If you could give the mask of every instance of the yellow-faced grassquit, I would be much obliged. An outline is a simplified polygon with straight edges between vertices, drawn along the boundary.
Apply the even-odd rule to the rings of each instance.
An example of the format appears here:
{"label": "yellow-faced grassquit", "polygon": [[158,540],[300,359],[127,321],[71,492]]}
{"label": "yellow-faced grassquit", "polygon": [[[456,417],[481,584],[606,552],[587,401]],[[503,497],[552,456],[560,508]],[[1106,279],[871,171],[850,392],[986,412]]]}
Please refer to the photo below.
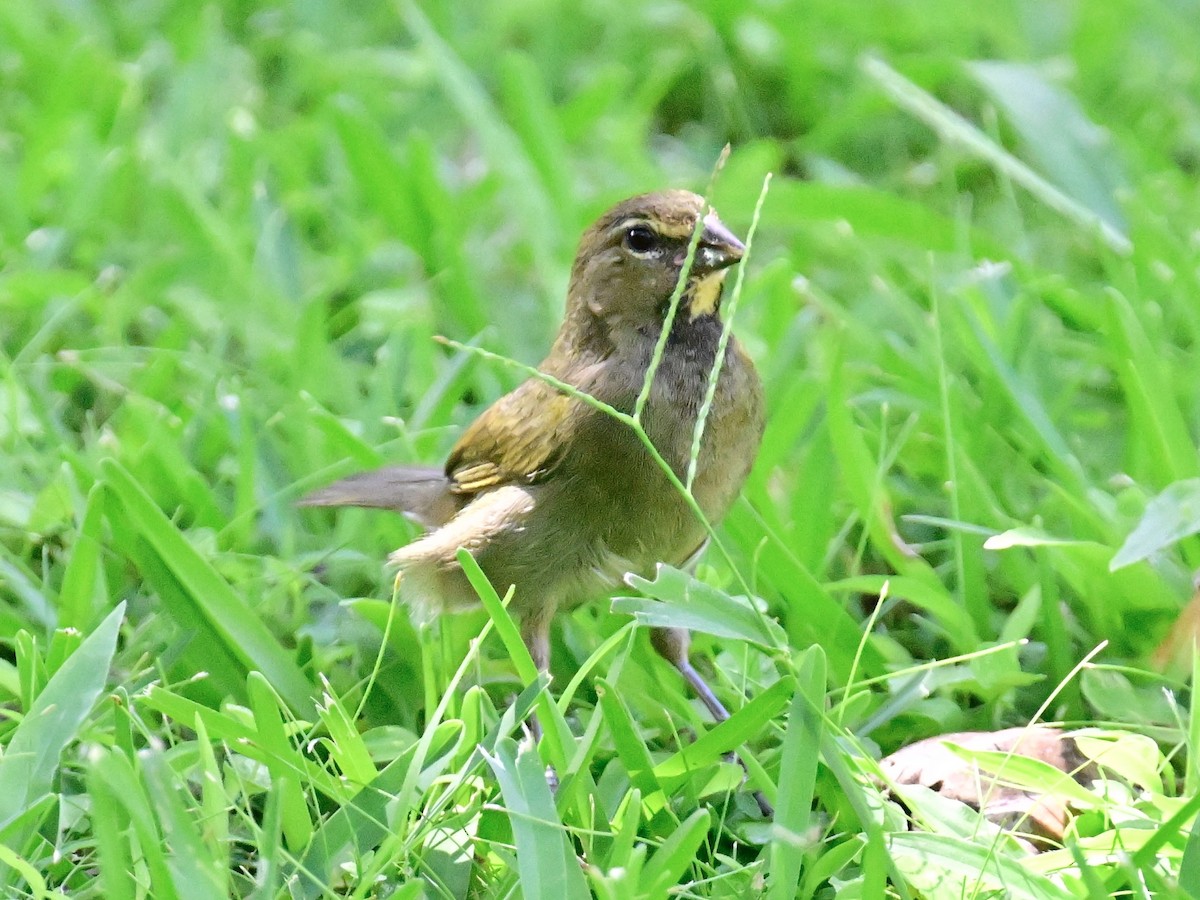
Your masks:
{"label": "yellow-faced grassquit", "polygon": [[[468,549],[500,594],[515,585],[511,606],[532,656],[541,671],[548,667],[550,622],[557,612],[610,593],[629,572],[652,578],[658,562],[682,566],[704,549],[706,531],[629,425],[537,378],[531,378],[486,409],[461,436],[442,469],[400,466],[350,476],[306,497],[304,505],[389,508],[405,514],[427,528],[427,533],[389,558],[403,572],[399,594],[422,615],[452,612],[477,605],[476,596],[455,558],[459,547]],[[685,478],[696,423],[723,330],[719,309],[727,270],[741,259],[745,248],[695,193],[674,190],[635,196],[609,209],[582,237],[571,273],[564,321],[540,371],[631,415],[664,324],[698,218],[701,230],[691,269],[641,419],[646,434],[681,481]],[[762,390],[754,364],[731,336],[701,443],[692,492],[709,521],[718,521],[733,503],[756,457],[763,430]],[[688,661],[688,635],[685,629],[661,628],[652,632],[653,647],[681,671],[716,718],[729,715]]]}

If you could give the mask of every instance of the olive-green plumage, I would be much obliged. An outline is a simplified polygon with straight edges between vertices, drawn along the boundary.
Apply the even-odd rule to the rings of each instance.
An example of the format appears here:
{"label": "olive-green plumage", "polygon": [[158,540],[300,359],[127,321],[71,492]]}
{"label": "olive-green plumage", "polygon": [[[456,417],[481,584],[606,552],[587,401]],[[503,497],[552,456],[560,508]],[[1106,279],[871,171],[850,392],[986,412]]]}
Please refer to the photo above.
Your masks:
{"label": "olive-green plumage", "polygon": [[[401,596],[426,615],[474,606],[476,599],[455,558],[459,546],[467,548],[500,592],[515,584],[513,606],[536,662],[544,669],[548,663],[548,625],[556,611],[608,594],[628,571],[651,577],[658,562],[683,565],[703,547],[706,533],[629,426],[535,378],[529,380],[482,412],[454,447],[443,470],[397,467],[350,477],[306,498],[308,505],[357,505],[397,509],[425,525],[429,533],[392,554],[391,561],[402,570]],[[682,481],[686,473],[695,425],[722,332],[719,302],[726,270],[740,260],[745,249],[692,192],[670,191],[632,197],[609,210],[583,235],[572,271],[564,322],[540,370],[624,412],[632,412],[659,336],[697,218],[705,217],[689,280],[641,418],[649,438]],[[720,520],[739,492],[759,447],[763,426],[761,385],[754,366],[735,339],[730,339],[700,449],[692,494],[710,521]],[[686,632],[669,630],[655,636],[654,646],[683,670],[716,715],[722,709],[686,661]]]}

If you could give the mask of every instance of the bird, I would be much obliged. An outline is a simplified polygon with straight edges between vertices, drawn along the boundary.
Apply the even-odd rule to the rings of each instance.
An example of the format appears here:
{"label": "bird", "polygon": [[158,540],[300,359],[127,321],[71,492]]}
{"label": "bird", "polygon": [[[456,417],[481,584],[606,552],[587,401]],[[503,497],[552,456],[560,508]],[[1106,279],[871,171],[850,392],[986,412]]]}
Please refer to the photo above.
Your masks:
{"label": "bird", "polygon": [[[348,476],[303,498],[301,505],[319,507],[351,506],[395,510],[420,524],[426,532],[388,557],[401,574],[400,593],[420,620],[477,606],[478,600],[457,559],[458,548],[465,548],[501,594],[513,587],[509,609],[520,622],[522,637],[540,672],[550,667],[550,625],[557,613],[613,593],[629,572],[652,578],[660,563],[685,568],[706,547],[708,531],[630,425],[541,378],[531,377],[483,411],[458,439],[443,467],[393,466]],[[686,478],[697,420],[722,342],[721,302],[729,269],[741,261],[746,248],[699,195],[685,190],[667,190],[633,196],[611,207],[583,233],[570,275],[563,322],[539,372],[632,416],[666,322],[694,232],[699,231],[690,268],[639,421],[655,449],[681,482]],[[717,523],[737,498],[755,460],[764,432],[763,388],[753,361],[735,337],[729,334],[699,449],[690,492],[709,522]],[[730,714],[689,661],[689,632],[662,626],[651,631],[651,646],[680,672],[718,722]]]}

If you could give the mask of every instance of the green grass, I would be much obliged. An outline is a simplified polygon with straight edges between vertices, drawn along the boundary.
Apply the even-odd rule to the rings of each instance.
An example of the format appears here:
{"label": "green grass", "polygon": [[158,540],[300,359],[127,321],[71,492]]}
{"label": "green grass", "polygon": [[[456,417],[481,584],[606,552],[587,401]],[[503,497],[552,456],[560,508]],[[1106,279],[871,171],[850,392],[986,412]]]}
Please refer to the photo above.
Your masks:
{"label": "green grass", "polygon": [[[1200,20],[1182,3],[701,3],[581,3],[197,4],[8,3],[0,11],[0,895],[18,897],[772,897],[1200,897],[1200,735],[1189,652],[1159,673],[1149,661],[1188,599],[1200,560],[1200,231]],[[643,189],[703,186],[724,143],[733,149],[712,196],[725,221],[744,236],[765,174],[774,173],[745,276],[737,327],[767,383],[768,433],[749,484],[692,584],[668,572],[628,599],[581,608],[555,625],[552,680],[535,679],[500,599],[433,629],[411,625],[381,561],[415,532],[396,516],[296,509],[305,490],[381,461],[437,463],[472,416],[524,376],[460,344],[536,365],[556,328],[577,235],[609,203]],[[913,790],[902,809],[875,781],[879,756],[923,736],[1040,720],[1094,728],[1108,777],[1071,795],[1078,814],[1063,846],[1033,858],[972,813]],[[735,714],[715,727],[637,627],[667,617],[697,625],[693,656]],[[547,730],[539,758],[521,741],[521,721],[536,709]],[[776,800],[774,824],[759,816],[752,788]],[[553,797],[542,773],[549,762],[562,783]]]}

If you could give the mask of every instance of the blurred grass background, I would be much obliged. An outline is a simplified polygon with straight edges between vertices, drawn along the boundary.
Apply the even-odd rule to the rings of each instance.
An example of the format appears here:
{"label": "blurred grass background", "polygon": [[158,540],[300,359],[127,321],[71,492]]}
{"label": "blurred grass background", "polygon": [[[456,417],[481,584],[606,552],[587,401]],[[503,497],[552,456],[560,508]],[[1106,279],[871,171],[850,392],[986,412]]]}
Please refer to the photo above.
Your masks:
{"label": "blurred grass background", "polygon": [[[0,745],[1,878],[12,896],[514,896],[578,896],[584,881],[599,896],[660,896],[677,883],[690,896],[815,896],[938,895],[912,868],[940,872],[993,846],[961,823],[940,821],[930,845],[904,833],[905,815],[864,777],[872,759],[920,736],[1055,718],[1155,738],[1128,798],[1108,798],[1025,890],[1032,896],[1085,896],[1097,886],[1163,897],[1197,876],[1183,862],[1194,812],[1189,636],[1172,631],[1197,567],[1200,295],[1200,17],[1193,2],[646,2],[626,7],[571,2],[191,4],[137,0],[0,6]],[[439,462],[467,422],[520,376],[433,342],[440,334],[536,364],[556,329],[577,236],[608,203],[666,185],[702,189],[724,143],[733,151],[712,197],[724,220],[744,235],[763,176],[773,174],[737,324],[766,381],[770,421],[755,474],[723,530],[739,569],[787,634],[777,645],[698,635],[694,654],[734,707],[756,697],[735,730],[712,730],[680,683],[603,603],[574,612],[554,630],[554,695],[585,665],[595,668],[563,705],[571,735],[547,756],[566,778],[555,808],[531,756],[506,744],[515,723],[499,714],[524,686],[500,639],[473,645],[489,618],[472,613],[420,634],[392,606],[383,556],[413,535],[407,524],[374,512],[299,513],[293,500],[336,476],[389,461]],[[797,777],[784,761],[812,760],[812,783],[772,831],[721,754],[737,745],[770,793]],[[825,738],[801,735],[800,721],[829,690]],[[1005,885],[1031,868],[1002,851],[987,856]],[[698,573],[709,585],[733,587],[732,572],[712,553]],[[1148,661],[1170,638],[1184,650],[1161,675]],[[1134,819],[1149,850],[1118,860]],[[712,734],[678,774],[679,749]]]}

